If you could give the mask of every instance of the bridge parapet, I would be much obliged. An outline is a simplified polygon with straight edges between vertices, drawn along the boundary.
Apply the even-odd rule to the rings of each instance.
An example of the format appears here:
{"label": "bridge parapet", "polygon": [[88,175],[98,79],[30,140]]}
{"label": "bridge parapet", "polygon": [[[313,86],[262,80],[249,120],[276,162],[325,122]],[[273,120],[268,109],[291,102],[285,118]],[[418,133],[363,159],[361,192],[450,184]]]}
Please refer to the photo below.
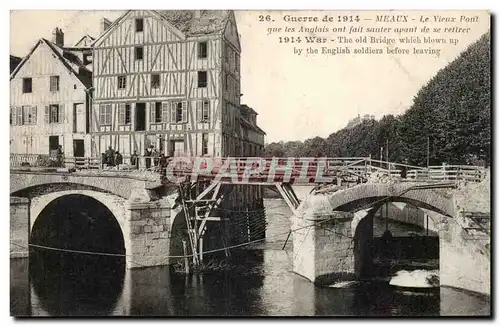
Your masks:
{"label": "bridge parapet", "polygon": [[143,193],[152,194],[152,190],[162,186],[160,175],[152,176],[147,176],[123,172],[119,173],[81,171],[75,172],[49,172],[40,170],[36,171],[29,171],[11,170],[10,187],[10,193],[14,194],[29,188],[43,187],[58,184],[65,184],[68,188],[75,187],[81,188],[86,186],[106,192],[115,194],[128,200],[132,194],[140,192],[144,189]]}

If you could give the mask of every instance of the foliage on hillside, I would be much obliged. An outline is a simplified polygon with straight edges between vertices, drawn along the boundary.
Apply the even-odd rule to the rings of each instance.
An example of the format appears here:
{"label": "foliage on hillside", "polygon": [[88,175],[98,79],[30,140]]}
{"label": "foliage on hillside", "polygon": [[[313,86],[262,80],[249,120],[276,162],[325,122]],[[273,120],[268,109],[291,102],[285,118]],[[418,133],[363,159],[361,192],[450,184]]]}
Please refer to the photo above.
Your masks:
{"label": "foliage on hillside", "polygon": [[[371,155],[375,158],[380,158],[380,150],[389,140],[389,157],[390,161],[403,162],[423,166],[427,160],[427,142],[429,138],[429,159],[431,165],[444,163],[455,164],[490,164],[491,156],[490,150],[491,132],[491,82],[490,33],[488,32],[468,48],[456,59],[446,67],[438,72],[427,84],[420,89],[414,98],[413,105],[403,114],[399,116],[388,115],[377,121],[366,121],[350,129],[343,129],[331,134],[325,139],[317,137],[302,142],[295,141],[266,144],[266,154],[274,156],[337,156],[350,157]],[[383,152],[385,160],[385,148]]]}

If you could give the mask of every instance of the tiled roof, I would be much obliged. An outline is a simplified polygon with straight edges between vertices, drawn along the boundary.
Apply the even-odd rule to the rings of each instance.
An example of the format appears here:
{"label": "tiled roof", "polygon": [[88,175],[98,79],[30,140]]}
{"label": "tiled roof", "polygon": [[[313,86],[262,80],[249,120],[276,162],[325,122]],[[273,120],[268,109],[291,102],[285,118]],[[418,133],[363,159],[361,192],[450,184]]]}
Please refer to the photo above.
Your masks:
{"label": "tiled roof", "polygon": [[196,10],[155,10],[159,15],[176,28],[188,36],[192,36],[206,34],[214,34],[223,32],[227,21],[229,18],[229,10],[199,10],[199,17],[196,17]]}
{"label": "tiled roof", "polygon": [[16,56],[10,55],[10,73],[12,73],[22,60],[22,58]]}
{"label": "tiled roof", "polygon": [[230,16],[230,10],[199,10],[199,17],[196,17],[196,10],[155,10],[159,15],[172,25],[188,36],[194,36],[199,35],[220,33],[224,30],[226,23]]}

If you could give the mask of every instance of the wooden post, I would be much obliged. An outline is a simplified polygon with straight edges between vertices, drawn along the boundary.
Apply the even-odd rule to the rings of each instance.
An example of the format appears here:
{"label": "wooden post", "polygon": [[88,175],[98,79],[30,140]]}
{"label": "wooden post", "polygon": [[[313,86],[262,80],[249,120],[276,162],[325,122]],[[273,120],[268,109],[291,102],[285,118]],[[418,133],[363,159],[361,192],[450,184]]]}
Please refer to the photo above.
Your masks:
{"label": "wooden post", "polygon": [[188,274],[190,273],[189,267],[189,263],[187,255],[187,245],[185,240],[183,239],[182,238],[184,261],[185,273]]}

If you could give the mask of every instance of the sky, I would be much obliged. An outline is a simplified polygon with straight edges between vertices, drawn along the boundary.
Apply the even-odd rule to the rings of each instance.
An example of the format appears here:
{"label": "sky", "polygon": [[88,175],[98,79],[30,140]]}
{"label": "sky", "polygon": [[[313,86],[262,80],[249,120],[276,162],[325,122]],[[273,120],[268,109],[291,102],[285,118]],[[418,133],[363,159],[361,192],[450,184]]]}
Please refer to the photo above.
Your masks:
{"label": "sky", "polygon": [[[400,114],[411,106],[413,98],[421,87],[441,69],[456,58],[461,52],[489,29],[489,17],[486,11],[468,12],[448,12],[450,16],[479,15],[479,22],[471,25],[470,33],[455,36],[459,41],[458,45],[445,44],[439,56],[427,55],[346,55],[305,57],[293,54],[294,44],[278,44],[278,37],[286,34],[267,34],[268,26],[285,27],[282,17],[288,12],[235,11],[242,49],[241,60],[241,82],[242,102],[252,107],[259,113],[258,123],[267,133],[266,142],[296,140],[302,140],[318,136],[324,137],[344,127],[349,120],[360,114],[374,115],[377,119],[386,114]],[[52,30],[57,26],[65,32],[65,44],[73,44],[86,34],[98,36],[102,16],[114,21],[124,11],[21,11],[10,12],[10,53],[19,56],[25,56],[40,37],[51,39]],[[355,14],[363,17],[374,16],[376,12],[304,12],[290,12],[297,16]],[[258,21],[258,16],[271,14],[275,21],[272,25]],[[288,23],[296,28],[314,26],[307,23]],[[378,26],[371,22],[363,22],[365,28]],[[335,26],[319,23],[318,26]],[[416,12],[409,12],[413,16],[418,16]]]}

